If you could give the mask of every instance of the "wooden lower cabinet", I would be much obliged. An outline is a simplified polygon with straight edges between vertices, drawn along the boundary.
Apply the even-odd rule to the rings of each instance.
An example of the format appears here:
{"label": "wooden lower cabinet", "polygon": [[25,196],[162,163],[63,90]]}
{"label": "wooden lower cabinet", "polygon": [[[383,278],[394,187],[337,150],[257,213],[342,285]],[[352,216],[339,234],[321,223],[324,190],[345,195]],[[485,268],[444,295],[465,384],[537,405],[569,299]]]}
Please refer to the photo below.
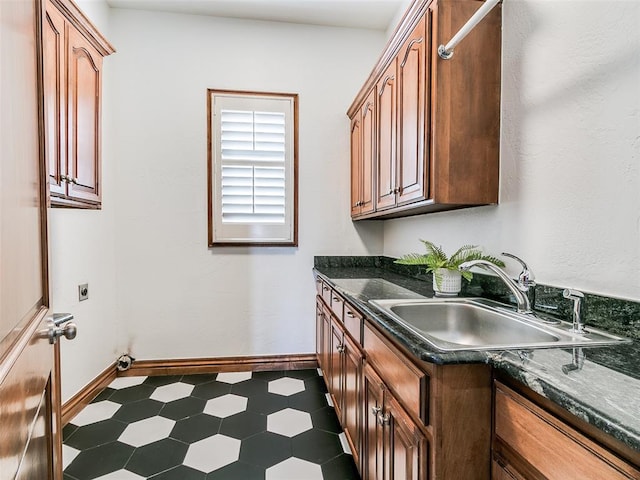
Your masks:
{"label": "wooden lower cabinet", "polygon": [[365,365],[363,378],[364,384],[364,406],[363,425],[365,434],[363,448],[362,477],[367,480],[416,480],[429,478],[427,474],[428,443],[425,435],[420,428],[404,410],[393,396],[386,388],[382,380],[369,365]]}
{"label": "wooden lower cabinet", "polygon": [[317,303],[316,327],[317,335],[321,337],[316,339],[316,344],[318,360],[337,415],[342,425],[355,461],[358,466],[360,458],[361,432],[361,393],[363,354],[359,344],[350,337],[342,323],[331,312],[318,296]]}
{"label": "wooden lower cabinet", "polygon": [[[435,365],[419,361],[374,326],[346,300],[341,299],[343,309],[333,309],[329,304],[337,295],[328,284],[319,285],[316,300],[316,345],[318,360],[337,414],[363,480],[447,480],[451,479],[486,480],[490,478],[491,404],[491,371],[488,365]],[[344,323],[337,317],[342,310]]]}
{"label": "wooden lower cabinet", "polygon": [[530,480],[547,479],[551,480],[590,479],[607,480],[640,479],[640,470],[600,444],[587,437],[575,428],[500,382],[496,381],[494,393],[494,419],[492,480],[514,479],[519,480]]}

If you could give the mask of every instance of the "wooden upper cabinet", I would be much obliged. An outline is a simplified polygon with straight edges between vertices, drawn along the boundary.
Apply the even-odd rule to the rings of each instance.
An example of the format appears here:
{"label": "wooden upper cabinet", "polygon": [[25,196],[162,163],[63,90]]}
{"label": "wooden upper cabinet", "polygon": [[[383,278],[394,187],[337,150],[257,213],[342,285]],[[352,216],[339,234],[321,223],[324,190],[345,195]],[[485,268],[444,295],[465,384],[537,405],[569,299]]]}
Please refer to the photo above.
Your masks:
{"label": "wooden upper cabinet", "polygon": [[397,74],[396,67],[398,62],[394,59],[383,74],[377,85],[378,98],[377,109],[377,127],[378,138],[377,161],[376,204],[376,211],[396,206],[396,160],[397,108],[396,103]]}
{"label": "wooden upper cabinet", "polygon": [[376,92],[374,88],[366,99],[361,111],[362,123],[362,159],[361,178],[362,182],[361,197],[361,214],[366,214],[374,211],[374,171],[376,147],[377,140],[376,133]]}
{"label": "wooden upper cabinet", "polygon": [[[450,40],[483,3],[476,0],[414,0],[348,112],[351,119],[361,109],[373,88],[377,89],[375,138],[372,150],[376,159],[372,173],[375,179],[374,211],[358,211],[357,219],[376,218],[390,218],[497,203],[499,182],[500,85],[501,71],[501,5],[496,6],[468,35],[455,49],[455,54],[447,61],[437,55],[438,46]],[[365,137],[364,118],[361,135]]]}
{"label": "wooden upper cabinet", "polygon": [[51,199],[51,206],[87,208],[101,208],[101,74],[103,57],[115,51],[73,2],[66,0],[47,0],[43,19],[43,39],[44,115],[45,157],[48,165]]}
{"label": "wooden upper cabinet", "polygon": [[375,89],[372,89],[362,106],[351,120],[351,213],[352,217],[370,213],[374,211],[374,169],[377,135],[376,128],[376,100]]}
{"label": "wooden upper cabinet", "polygon": [[426,58],[429,48],[430,39],[428,35],[427,24],[428,12],[427,16],[423,17],[400,50],[398,58],[398,153],[397,169],[398,175],[398,194],[397,203],[402,204],[428,198],[428,179],[426,174],[429,170],[428,137],[426,128],[427,120],[426,112],[429,111],[429,99],[426,95],[427,87],[427,81],[430,77],[427,70],[429,64]]}

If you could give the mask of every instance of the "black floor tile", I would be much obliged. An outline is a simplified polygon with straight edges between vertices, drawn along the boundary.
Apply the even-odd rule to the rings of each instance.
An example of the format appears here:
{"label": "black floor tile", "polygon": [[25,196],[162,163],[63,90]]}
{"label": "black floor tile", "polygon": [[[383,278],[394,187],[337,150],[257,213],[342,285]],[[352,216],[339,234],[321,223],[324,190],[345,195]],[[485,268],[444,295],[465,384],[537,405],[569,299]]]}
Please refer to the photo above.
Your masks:
{"label": "black floor tile", "polygon": [[116,390],[111,388],[107,387],[94,398],[91,403],[96,403],[101,401],[108,400],[111,396]]}
{"label": "black floor tile", "polygon": [[258,379],[252,379],[232,385],[231,390],[232,393],[244,396],[248,396],[266,393],[268,392],[268,382]]}
{"label": "black floor tile", "polygon": [[109,443],[115,441],[126,428],[127,424],[117,420],[112,419],[108,419],[102,421],[84,426],[78,427],[76,431],[67,438],[64,443],[79,450],[87,450],[91,448]]}
{"label": "black floor tile", "polygon": [[193,397],[187,397],[167,403],[160,412],[160,416],[176,420],[180,420],[203,412],[207,400]]}
{"label": "black floor tile", "polygon": [[206,474],[197,470],[191,468],[183,465],[179,466],[153,476],[148,479],[151,480],[206,480]]}
{"label": "black floor tile", "polygon": [[323,377],[317,376],[318,377],[313,377],[305,379],[305,386],[307,390],[312,390],[317,391],[322,393],[326,393],[327,391],[326,385]]}
{"label": "black floor tile", "polygon": [[198,385],[209,382],[214,381],[217,375],[218,374],[195,374],[191,375],[184,375],[181,380],[181,382],[193,385]]}
{"label": "black floor tile", "polygon": [[323,408],[327,406],[327,401],[324,395],[312,390],[306,390],[288,397],[288,403],[290,407],[310,413]]}
{"label": "black floor tile", "polygon": [[185,457],[188,447],[188,445],[170,438],[168,438],[137,448],[126,465],[126,469],[143,476],[149,477],[175,467],[181,465]]}
{"label": "black floor tile", "polygon": [[337,480],[360,480],[360,476],[352,456],[343,453],[321,465],[324,479]]}
{"label": "black floor tile", "polygon": [[274,380],[287,376],[285,371],[277,370],[279,371],[264,371],[252,372],[252,378],[257,379],[263,380],[268,382]]}
{"label": "black floor tile", "polygon": [[[259,467],[241,462],[236,462],[232,464],[212,472],[207,475],[206,480],[229,480],[233,479],[244,480],[265,480],[265,470]],[[296,479],[300,480],[304,479]]]}
{"label": "black floor tile", "polygon": [[65,472],[79,480],[87,480],[96,478],[121,469],[124,467],[134,451],[134,447],[118,442],[111,442],[111,443],[80,452],[67,468]]}
{"label": "black floor tile", "polygon": [[288,407],[288,398],[284,396],[268,393],[264,394],[254,395],[248,398],[247,410],[267,415]]}
{"label": "black floor tile", "polygon": [[186,443],[194,443],[205,438],[218,434],[222,420],[216,417],[204,414],[199,414],[194,416],[178,421],[174,427],[170,435],[171,437]]}
{"label": "black floor tile", "polygon": [[149,398],[156,388],[148,385],[142,384],[118,390],[113,393],[109,399],[110,401],[122,404],[129,403]]}
{"label": "black floor tile", "polygon": [[136,401],[122,405],[114,415],[113,418],[124,422],[131,423],[148,418],[152,417],[158,414],[165,404],[155,400],[147,399]]}
{"label": "black floor tile", "polygon": [[168,375],[166,376],[151,376],[147,377],[143,384],[148,386],[157,387],[179,382],[182,378],[182,375]]}
{"label": "black floor tile", "polygon": [[280,462],[291,456],[291,441],[289,438],[269,432],[264,432],[253,436],[243,441],[240,450],[240,461],[250,464],[267,468]]}
{"label": "black floor tile", "polygon": [[222,382],[213,381],[195,386],[191,394],[191,396],[207,400],[211,399],[230,393],[231,389],[231,384],[222,383]]}
{"label": "black floor tile", "polygon": [[332,433],[312,429],[298,435],[291,440],[293,456],[316,463],[321,464],[335,457],[343,452],[338,436]]}
{"label": "black floor tile", "polygon": [[313,427],[327,432],[338,433],[342,432],[342,429],[338,420],[337,416],[333,407],[326,406],[323,408],[315,411],[311,413]]}
{"label": "black floor tile", "polygon": [[316,369],[307,369],[303,370],[291,370],[286,372],[286,376],[290,377],[304,380],[310,378],[318,377],[318,373]]}
{"label": "black floor tile", "polygon": [[78,429],[78,426],[70,423],[63,427],[62,433],[63,437],[63,441],[66,441],[70,436],[72,434]]}
{"label": "black floor tile", "polygon": [[224,434],[230,437],[242,440],[258,433],[266,431],[267,425],[267,416],[249,411],[245,411],[226,418],[222,420],[222,424],[220,428],[220,433]]}

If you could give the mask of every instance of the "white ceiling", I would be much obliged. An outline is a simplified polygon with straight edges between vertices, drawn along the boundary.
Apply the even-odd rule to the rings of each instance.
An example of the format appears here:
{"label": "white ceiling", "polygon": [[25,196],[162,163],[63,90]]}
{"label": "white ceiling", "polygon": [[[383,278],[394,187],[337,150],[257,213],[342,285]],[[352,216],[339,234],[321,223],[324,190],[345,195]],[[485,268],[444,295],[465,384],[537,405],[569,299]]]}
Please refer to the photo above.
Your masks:
{"label": "white ceiling", "polygon": [[106,0],[112,8],[121,8],[205,15],[234,18],[262,20],[295,23],[386,30],[400,7],[406,4],[406,0]]}

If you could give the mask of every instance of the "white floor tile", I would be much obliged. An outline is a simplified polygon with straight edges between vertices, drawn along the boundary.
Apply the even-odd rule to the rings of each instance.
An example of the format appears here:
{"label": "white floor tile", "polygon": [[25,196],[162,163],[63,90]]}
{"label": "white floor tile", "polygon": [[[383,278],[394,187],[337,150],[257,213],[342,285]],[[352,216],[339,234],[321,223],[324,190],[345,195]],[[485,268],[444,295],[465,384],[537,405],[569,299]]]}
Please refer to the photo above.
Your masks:
{"label": "white floor tile", "polygon": [[266,480],[323,480],[321,466],[304,460],[292,457],[276,465],[271,467],[266,470]]}
{"label": "white floor tile", "polygon": [[120,404],[108,401],[108,400],[90,404],[86,407],[75,417],[69,422],[77,426],[83,426],[87,425],[111,418],[116,412],[120,408]]}
{"label": "white floor tile", "polygon": [[331,396],[329,393],[326,393],[325,396],[327,403],[330,407],[332,407],[334,406],[333,403]]}
{"label": "white floor tile", "polygon": [[178,382],[158,387],[157,387],[150,397],[151,399],[163,402],[170,402],[179,399],[189,397],[194,388],[194,385]]}
{"label": "white floor tile", "polygon": [[131,377],[118,377],[114,380],[113,380],[109,386],[109,388],[118,389],[122,389],[142,384],[146,380],[147,376],[133,376]]}
{"label": "white floor tile", "polygon": [[286,377],[284,377],[279,379],[268,382],[268,392],[278,394],[284,396],[289,396],[301,392],[305,390],[304,381],[297,379]]}
{"label": "white floor tile", "polygon": [[203,472],[208,473],[223,467],[238,460],[240,451],[241,441],[224,435],[215,435],[190,445],[183,464]]}
{"label": "white floor tile", "polygon": [[132,446],[137,447],[152,443],[161,439],[168,437],[170,433],[175,425],[175,421],[159,416],[155,416],[132,423],[127,426],[118,439],[121,442]]}
{"label": "white floor tile", "polygon": [[94,480],[145,480],[145,477],[140,476],[132,472],[125,470],[119,470],[97,478]]}
{"label": "white floor tile", "polygon": [[204,413],[215,416],[220,418],[224,418],[246,410],[248,398],[232,394],[227,394],[210,400],[205,404]]}
{"label": "white floor tile", "polygon": [[232,384],[239,383],[248,380],[252,378],[252,372],[222,372],[217,375],[216,379],[217,381]]}
{"label": "white floor tile", "polygon": [[288,408],[267,416],[267,430],[290,438],[313,428],[311,417],[309,413],[300,411],[295,409]]}
{"label": "white floor tile", "polygon": [[63,465],[63,469],[66,469],[81,451],[67,445],[63,445],[62,451]]}
{"label": "white floor tile", "polygon": [[321,378],[323,375],[321,368],[320,369],[318,366],[317,371],[318,374]]}
{"label": "white floor tile", "polygon": [[349,444],[347,440],[346,435],[343,431],[339,435],[339,440],[340,440],[343,451],[347,454],[352,455],[352,453],[350,449]]}

